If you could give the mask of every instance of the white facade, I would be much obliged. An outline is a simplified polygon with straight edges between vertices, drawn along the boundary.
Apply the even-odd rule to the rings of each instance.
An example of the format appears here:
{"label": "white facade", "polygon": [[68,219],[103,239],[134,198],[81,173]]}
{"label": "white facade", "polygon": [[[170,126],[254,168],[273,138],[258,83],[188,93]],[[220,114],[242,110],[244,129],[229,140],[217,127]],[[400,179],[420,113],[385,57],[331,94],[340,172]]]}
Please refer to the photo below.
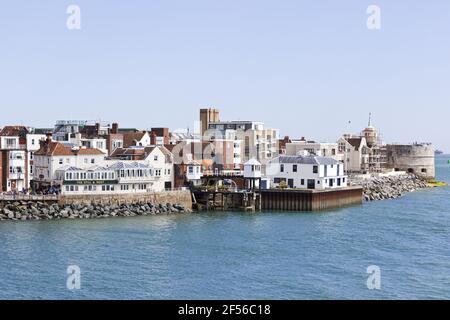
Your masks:
{"label": "white facade", "polygon": [[35,155],[33,161],[34,161],[33,180],[41,182],[46,182],[51,184],[56,180],[55,171],[68,167],[76,167],[86,169],[95,165],[102,166],[105,162],[105,154],[75,154],[71,155]]}
{"label": "white facade", "polygon": [[65,195],[82,195],[105,194],[124,194],[143,193],[157,191],[154,187],[155,183],[158,178],[155,175],[155,170],[149,166],[145,164],[137,162],[130,163],[122,162],[117,162],[110,167],[103,167],[97,166],[87,169],[82,169],[74,167],[62,168],[56,171],[56,179],[62,186],[61,192]]}
{"label": "white facade", "polygon": [[324,157],[330,157],[338,161],[342,161],[343,157],[338,151],[338,143],[323,143],[317,142],[297,141],[286,144],[286,155],[300,155],[303,151],[307,151],[309,154]]}
{"label": "white facade", "polygon": [[173,157],[171,153],[163,147],[156,146],[147,156],[144,162],[150,166],[155,170],[155,176],[157,179],[155,183],[153,188],[158,191],[162,191],[166,189],[171,189],[174,185],[174,178]]}
{"label": "white facade", "polygon": [[344,165],[344,168],[347,173],[359,173],[363,170],[364,165],[369,163],[369,155],[367,143],[365,137],[343,136],[338,141],[338,152],[342,157]]}
{"label": "white facade", "polygon": [[273,186],[276,187],[284,186],[289,188],[306,189],[316,189],[320,190],[347,187],[348,179],[344,172],[344,168],[342,163],[331,158],[314,156],[280,156],[269,162],[267,169],[267,177],[269,177]]}
{"label": "white facade", "polygon": [[200,182],[203,174],[202,173],[202,168],[201,164],[195,161],[190,161],[186,166],[186,179],[191,182],[193,182],[195,186],[196,185]]}
{"label": "white facade", "polygon": [[[105,138],[83,138],[81,134],[77,133],[73,137],[69,137],[69,143],[79,147],[93,148],[101,150],[103,153],[108,154],[107,141]],[[114,148],[114,143],[113,146]]]}
{"label": "white facade", "polygon": [[7,191],[16,190],[21,191],[28,188],[28,183],[26,177],[26,166],[27,168],[26,151],[24,150],[12,150],[8,152],[9,156],[8,162],[9,166],[9,172],[7,180]]}
{"label": "white facade", "polygon": [[46,139],[46,135],[40,134],[27,134],[26,139],[27,144],[26,145],[28,155],[27,160],[26,167],[27,165],[27,172],[29,173],[29,177],[26,188],[30,188],[30,182],[33,178],[34,172],[34,153],[40,149],[40,141],[42,141]]}
{"label": "white facade", "polygon": [[244,178],[253,178],[258,179],[262,177],[261,167],[261,163],[259,162],[255,159],[252,159],[250,160],[244,164]]}

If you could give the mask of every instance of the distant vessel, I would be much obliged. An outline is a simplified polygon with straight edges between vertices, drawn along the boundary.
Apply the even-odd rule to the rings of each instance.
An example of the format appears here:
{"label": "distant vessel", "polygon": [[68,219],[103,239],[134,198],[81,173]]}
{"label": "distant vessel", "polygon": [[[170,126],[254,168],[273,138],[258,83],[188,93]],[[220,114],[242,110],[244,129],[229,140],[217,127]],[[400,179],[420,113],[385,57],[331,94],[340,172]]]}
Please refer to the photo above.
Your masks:
{"label": "distant vessel", "polygon": [[443,153],[443,151],[439,150],[435,150],[435,154],[438,155],[444,154]]}

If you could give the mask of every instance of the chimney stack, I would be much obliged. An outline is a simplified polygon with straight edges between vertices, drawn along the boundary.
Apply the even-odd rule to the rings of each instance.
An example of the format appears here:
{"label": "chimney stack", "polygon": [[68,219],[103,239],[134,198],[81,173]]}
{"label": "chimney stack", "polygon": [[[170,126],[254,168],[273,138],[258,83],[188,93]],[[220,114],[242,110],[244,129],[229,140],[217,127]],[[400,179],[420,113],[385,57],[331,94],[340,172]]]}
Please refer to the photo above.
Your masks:
{"label": "chimney stack", "polygon": [[118,123],[113,123],[112,126],[111,130],[111,134],[118,134]]}
{"label": "chimney stack", "polygon": [[156,145],[156,140],[157,136],[155,132],[153,131],[151,131],[150,136],[151,139],[150,142],[151,145]]}

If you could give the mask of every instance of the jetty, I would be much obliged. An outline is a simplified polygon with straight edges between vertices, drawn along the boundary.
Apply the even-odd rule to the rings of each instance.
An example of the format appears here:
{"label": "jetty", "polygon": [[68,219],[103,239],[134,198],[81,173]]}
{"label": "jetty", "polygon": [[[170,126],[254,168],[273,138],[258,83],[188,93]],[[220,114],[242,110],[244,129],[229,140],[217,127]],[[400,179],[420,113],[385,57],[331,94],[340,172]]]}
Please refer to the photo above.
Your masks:
{"label": "jetty", "polygon": [[270,210],[281,211],[318,211],[338,208],[351,205],[359,205],[363,203],[363,188],[359,186],[352,186],[343,188],[326,190],[275,189],[235,190],[215,190],[211,191],[203,190],[193,190],[194,205],[197,210],[204,210],[209,211],[213,210],[224,211],[231,210],[254,211]]}

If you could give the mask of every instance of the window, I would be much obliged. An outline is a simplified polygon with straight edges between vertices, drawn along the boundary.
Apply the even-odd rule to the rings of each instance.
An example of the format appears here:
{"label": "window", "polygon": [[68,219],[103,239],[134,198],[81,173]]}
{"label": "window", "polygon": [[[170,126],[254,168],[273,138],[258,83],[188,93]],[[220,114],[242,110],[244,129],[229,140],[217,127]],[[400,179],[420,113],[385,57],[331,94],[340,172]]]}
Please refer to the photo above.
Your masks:
{"label": "window", "polygon": [[156,156],[158,155],[154,156],[154,161],[158,161],[158,156]]}
{"label": "window", "polygon": [[280,167],[280,172],[284,172],[284,164],[281,164]]}
{"label": "window", "polygon": [[301,179],[301,185],[304,185],[305,183],[305,179]]}
{"label": "window", "polygon": [[69,164],[70,162],[70,158],[66,158],[66,163]]}
{"label": "window", "polygon": [[317,180],[317,184],[319,185],[320,184],[320,180]]}
{"label": "window", "polygon": [[318,166],[313,166],[313,173],[316,174],[318,173]]}
{"label": "window", "polygon": [[62,165],[63,163],[63,159],[61,159],[63,158],[59,159],[59,164]]}
{"label": "window", "polygon": [[188,169],[189,174],[193,174],[193,167],[191,166],[189,166]]}
{"label": "window", "polygon": [[297,172],[297,165],[293,165],[293,172]]}
{"label": "window", "polygon": [[95,159],[93,157],[91,160],[91,164],[95,164]]}
{"label": "window", "polygon": [[86,157],[84,160],[85,165],[86,164],[88,163],[88,159]]}

